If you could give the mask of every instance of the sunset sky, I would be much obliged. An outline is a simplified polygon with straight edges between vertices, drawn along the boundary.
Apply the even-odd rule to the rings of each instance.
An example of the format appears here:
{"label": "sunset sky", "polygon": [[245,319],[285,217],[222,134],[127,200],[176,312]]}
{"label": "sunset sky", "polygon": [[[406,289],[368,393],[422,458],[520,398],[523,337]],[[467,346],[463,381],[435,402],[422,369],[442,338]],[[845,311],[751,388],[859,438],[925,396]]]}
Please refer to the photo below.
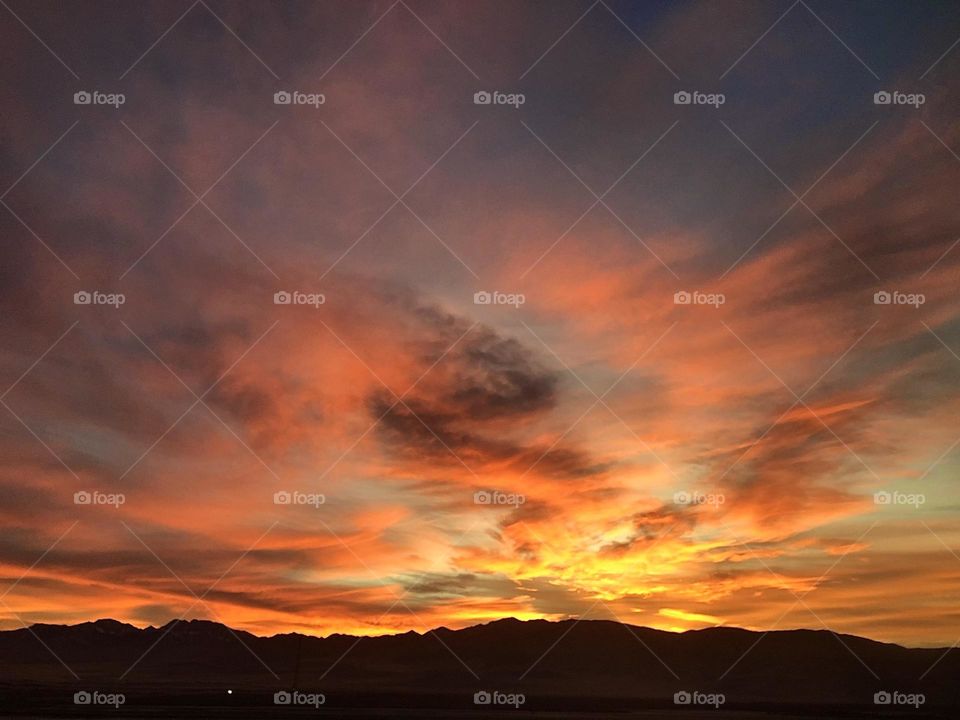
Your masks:
{"label": "sunset sky", "polygon": [[[823,628],[911,645],[951,645],[960,639],[960,121],[960,9],[956,4],[781,2],[282,2],[245,7],[223,1],[71,4],[7,0],[0,9],[0,525],[0,629],[110,617],[145,627],[183,616],[216,620],[259,634],[286,632],[375,634],[471,625],[499,618],[603,618],[675,631],[727,624],[754,629]],[[722,106],[674,104],[677,91],[723,94]],[[524,94],[523,105],[474,104],[477,91]],[[923,93],[923,105],[873,103],[877,91]],[[78,91],[124,94],[121,106],[73,103]],[[76,292],[123,294],[122,306],[75,304]],[[274,104],[278,91],[324,94],[323,104]],[[318,306],[274,303],[277,291],[324,295]],[[121,505],[75,503],[77,492],[124,495]],[[323,495],[323,504],[276,504],[283,492]],[[523,304],[477,304],[477,291],[519,296]],[[920,297],[922,304],[876,304],[877,291]],[[719,297],[723,304],[676,303],[678,291]],[[481,491],[517,496],[513,505],[475,503]]]}

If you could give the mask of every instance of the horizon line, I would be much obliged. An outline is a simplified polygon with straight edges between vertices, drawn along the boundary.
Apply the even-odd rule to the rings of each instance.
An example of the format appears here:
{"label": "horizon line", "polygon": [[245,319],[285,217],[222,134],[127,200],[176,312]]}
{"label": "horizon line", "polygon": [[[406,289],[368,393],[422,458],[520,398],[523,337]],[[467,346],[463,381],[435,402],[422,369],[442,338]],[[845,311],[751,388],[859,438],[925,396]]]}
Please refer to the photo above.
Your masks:
{"label": "horizon line", "polygon": [[139,625],[109,617],[105,617],[68,624],[64,623],[35,622],[18,628],[0,629],[0,634],[23,631],[41,627],[75,628],[105,622],[110,622],[130,627],[140,632],[165,628],[172,624],[205,623],[225,628],[235,632],[243,632],[259,639],[271,639],[286,636],[296,636],[321,640],[329,639],[336,636],[363,639],[389,638],[412,634],[422,637],[443,630],[452,633],[460,632],[505,622],[523,623],[545,623],[555,625],[566,623],[611,623],[630,628],[675,635],[716,630],[730,630],[759,635],[806,632],[811,633],[824,633],[860,639],[883,645],[894,646],[905,649],[950,651],[957,648],[956,643],[939,645],[908,645],[845,632],[840,632],[824,627],[819,628],[801,627],[759,630],[724,624],[681,630],[669,630],[643,625],[635,625],[614,619],[602,618],[580,618],[572,617],[556,620],[541,618],[522,619],[511,616],[507,616],[456,628],[441,625],[421,631],[414,630],[398,631],[366,635],[344,632],[333,632],[326,635],[318,635],[296,631],[280,632],[267,635],[262,635],[215,620],[204,618],[172,618],[165,623],[158,625],[151,624]]}

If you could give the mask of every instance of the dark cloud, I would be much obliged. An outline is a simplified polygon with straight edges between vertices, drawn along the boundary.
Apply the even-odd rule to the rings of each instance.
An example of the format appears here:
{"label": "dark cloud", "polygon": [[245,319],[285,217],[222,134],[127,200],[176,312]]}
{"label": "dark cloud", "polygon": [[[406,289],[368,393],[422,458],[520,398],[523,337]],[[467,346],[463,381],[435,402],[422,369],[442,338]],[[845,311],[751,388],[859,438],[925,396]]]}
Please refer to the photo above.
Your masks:
{"label": "dark cloud", "polygon": [[403,299],[416,321],[418,344],[432,349],[423,359],[426,367],[434,367],[401,402],[387,390],[378,387],[365,400],[372,419],[380,419],[380,436],[395,454],[413,461],[427,457],[447,465],[463,463],[469,468],[477,471],[495,464],[504,464],[523,476],[534,465],[541,473],[560,479],[575,479],[605,473],[612,465],[568,444],[528,444],[512,439],[524,431],[529,423],[552,412],[558,405],[558,376],[529,348],[513,338],[505,337],[490,327],[479,325],[471,328],[467,321],[431,306],[418,305],[407,295]]}
{"label": "dark cloud", "polygon": [[604,546],[600,552],[607,555],[621,555],[633,550],[648,548],[663,542],[668,544],[687,536],[698,524],[696,513],[686,506],[665,505],[659,508],[634,514],[631,518],[634,530],[629,538]]}

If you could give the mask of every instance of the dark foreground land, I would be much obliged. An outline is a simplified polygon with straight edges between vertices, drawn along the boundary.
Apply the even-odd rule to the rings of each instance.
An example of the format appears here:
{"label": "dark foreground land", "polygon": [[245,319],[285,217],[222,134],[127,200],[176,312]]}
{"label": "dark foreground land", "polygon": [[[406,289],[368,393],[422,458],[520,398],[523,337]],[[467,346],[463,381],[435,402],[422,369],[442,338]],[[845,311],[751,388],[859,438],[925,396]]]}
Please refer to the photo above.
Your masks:
{"label": "dark foreground land", "polygon": [[[710,711],[691,711],[684,714],[660,711],[642,711],[630,713],[544,713],[520,711],[515,713],[477,712],[429,711],[402,709],[337,710],[323,711],[315,717],[340,718],[347,720],[484,720],[507,717],[521,720],[657,720],[673,718],[684,720],[807,720],[814,717],[820,720],[850,720],[854,718],[902,718],[914,717],[923,720],[957,717],[953,715],[903,714],[833,714],[797,715],[789,713]],[[267,709],[243,711],[202,707],[188,710],[156,708],[137,714],[69,714],[3,713],[0,717],[22,720],[65,720],[69,718],[119,718],[141,720],[186,718],[209,718],[213,720],[232,718],[244,720],[256,718],[297,718],[312,717],[307,713],[285,713]]]}
{"label": "dark foreground land", "polygon": [[874,718],[930,720],[960,718],[960,714],[948,710],[932,711],[919,710],[887,711],[865,708],[833,708],[825,707],[745,709],[685,709],[669,707],[634,710],[540,710],[507,708],[491,709],[462,708],[464,709],[391,706],[362,708],[327,705],[320,708],[287,708],[274,706],[269,699],[239,698],[232,697],[226,702],[211,695],[185,702],[183,698],[166,698],[155,695],[132,696],[126,705],[116,708],[84,708],[58,702],[31,701],[26,705],[4,705],[0,717],[22,720],[63,720],[70,718],[116,718],[126,720],[163,720],[203,718],[214,720],[266,718],[342,718],[346,720],[376,720],[385,719],[408,720],[483,720],[501,718],[515,718],[519,720],[825,720],[862,720]]}
{"label": "dark foreground land", "polygon": [[[319,638],[290,634],[264,638],[201,620],[141,629],[109,619],[72,626],[41,625],[0,633],[0,717],[37,718],[421,718],[425,720],[515,717],[542,720],[612,718],[761,720],[765,718],[829,720],[896,717],[960,719],[960,649],[911,649],[832,632],[801,630],[758,633],[732,628],[673,633],[603,621],[502,621],[455,631],[447,629],[374,638],[337,635]],[[676,704],[676,693],[689,693],[691,704]],[[889,704],[877,703],[878,692],[894,698]],[[490,704],[474,703],[486,693]]]}

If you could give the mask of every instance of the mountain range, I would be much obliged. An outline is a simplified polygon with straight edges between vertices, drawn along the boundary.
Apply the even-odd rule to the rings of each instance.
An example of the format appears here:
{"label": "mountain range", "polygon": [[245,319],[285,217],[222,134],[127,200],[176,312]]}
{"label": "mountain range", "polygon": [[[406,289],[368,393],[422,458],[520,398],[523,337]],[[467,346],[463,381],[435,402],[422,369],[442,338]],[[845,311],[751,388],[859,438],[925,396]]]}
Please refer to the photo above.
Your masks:
{"label": "mountain range", "polygon": [[722,627],[676,633],[602,620],[526,621],[507,619],[457,630],[442,628],[373,638],[337,634],[322,638],[292,633],[261,637],[206,620],[174,621],[160,627],[140,628],[110,619],[69,626],[40,624],[0,633],[0,692],[6,712],[65,718],[85,708],[73,704],[74,692],[122,693],[125,702],[111,718],[135,711],[135,707],[181,707],[169,717],[191,716],[197,708],[208,708],[207,717],[269,705],[275,710],[273,693],[295,691],[322,697],[327,715],[335,708],[423,708],[432,712],[499,713],[515,709],[521,696],[524,712],[637,711],[663,713],[706,711],[716,714],[775,711],[826,717],[829,712],[870,718],[907,713],[912,717],[954,717],[960,698],[960,649],[910,648],[822,630],[753,631]]}

